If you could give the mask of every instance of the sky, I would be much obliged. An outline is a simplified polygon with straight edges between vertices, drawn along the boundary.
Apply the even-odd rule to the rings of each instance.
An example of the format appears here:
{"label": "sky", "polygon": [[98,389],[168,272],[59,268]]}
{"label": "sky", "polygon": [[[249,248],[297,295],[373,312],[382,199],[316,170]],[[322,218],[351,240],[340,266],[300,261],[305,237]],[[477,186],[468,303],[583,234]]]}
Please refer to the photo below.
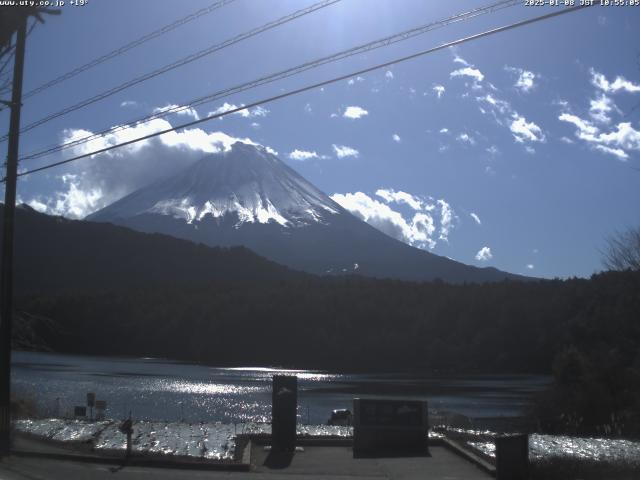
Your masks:
{"label": "sky", "polygon": [[[78,219],[157,179],[167,176],[206,155],[223,150],[238,139],[262,145],[354,214],[403,242],[465,263],[545,278],[585,277],[602,270],[602,253],[608,236],[640,223],[640,7],[596,6],[450,48],[257,107],[60,167],[20,177],[17,198],[41,211]],[[475,1],[427,2],[420,0],[342,0],[50,121],[21,135],[21,156],[130,121],[157,111],[334,53],[492,3]],[[301,0],[237,0],[24,101],[22,116],[23,126],[113,87],[315,3]],[[124,44],[213,3],[209,1],[90,0],[83,6],[63,5],[61,16],[49,17],[32,31],[27,41],[24,86],[26,92]],[[43,158],[21,161],[20,172],[30,169],[298,88],[385,62],[510,23],[556,11],[559,7],[528,7],[522,4],[430,31],[422,35],[140,125]],[[8,111],[0,111],[0,133],[8,131]]]}

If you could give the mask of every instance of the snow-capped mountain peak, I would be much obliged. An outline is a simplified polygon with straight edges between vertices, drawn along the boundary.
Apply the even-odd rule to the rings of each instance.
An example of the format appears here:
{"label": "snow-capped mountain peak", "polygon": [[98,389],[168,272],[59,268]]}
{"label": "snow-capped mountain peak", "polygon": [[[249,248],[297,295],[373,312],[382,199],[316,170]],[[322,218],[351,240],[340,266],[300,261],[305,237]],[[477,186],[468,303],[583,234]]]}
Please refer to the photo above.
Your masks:
{"label": "snow-capped mountain peak", "polygon": [[205,157],[174,177],[157,182],[133,193],[88,218],[92,220],[115,218],[129,218],[147,213],[165,215],[192,223],[204,220],[207,216],[222,218],[231,215],[237,216],[236,229],[245,223],[276,223],[284,227],[296,227],[324,221],[327,215],[342,213],[342,208],[322,192],[303,178],[264,148],[237,142],[228,151]]}
{"label": "snow-capped mountain peak", "polygon": [[229,246],[242,245],[267,258],[292,268],[319,274],[345,274],[356,272],[360,275],[411,280],[432,280],[436,278],[457,282],[500,280],[514,276],[494,269],[481,269],[459,263],[407,245],[382,233],[347,211],[264,148],[237,142],[226,152],[207,156],[171,177],[146,186],[89,216],[88,220],[112,223],[150,233],[161,233],[211,246]]}

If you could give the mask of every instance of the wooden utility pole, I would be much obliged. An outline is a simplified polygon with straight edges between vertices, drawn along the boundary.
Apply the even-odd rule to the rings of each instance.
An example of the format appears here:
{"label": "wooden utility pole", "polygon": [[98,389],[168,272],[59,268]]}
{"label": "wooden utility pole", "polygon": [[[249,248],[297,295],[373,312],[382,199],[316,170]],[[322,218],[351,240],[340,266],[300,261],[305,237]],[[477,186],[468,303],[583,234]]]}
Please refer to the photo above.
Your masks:
{"label": "wooden utility pole", "polygon": [[12,96],[10,106],[11,111],[6,170],[4,213],[4,221],[2,241],[2,260],[0,282],[0,432],[0,456],[6,456],[10,453],[11,438],[10,387],[13,292],[13,268],[14,226],[20,123],[23,73],[26,35],[27,15],[23,16],[17,28],[17,32],[13,79]]}

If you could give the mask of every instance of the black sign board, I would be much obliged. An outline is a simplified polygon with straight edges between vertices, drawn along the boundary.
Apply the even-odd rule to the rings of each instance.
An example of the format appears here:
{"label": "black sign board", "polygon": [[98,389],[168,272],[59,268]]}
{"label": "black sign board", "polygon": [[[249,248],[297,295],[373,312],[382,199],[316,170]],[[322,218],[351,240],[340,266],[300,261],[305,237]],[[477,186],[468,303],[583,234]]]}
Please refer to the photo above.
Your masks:
{"label": "black sign board", "polygon": [[354,429],[354,456],[367,455],[384,455],[388,454],[399,455],[407,454],[414,455],[424,455],[428,453],[428,418],[427,401],[396,399],[354,399],[354,417],[353,421]]}
{"label": "black sign board", "polygon": [[74,409],[74,416],[77,417],[86,417],[86,407],[84,406],[75,406]]}
{"label": "black sign board", "polygon": [[297,415],[297,376],[292,376],[274,375],[273,380],[272,403],[272,450],[281,451],[291,452],[295,450]]}
{"label": "black sign board", "polygon": [[391,400],[385,401],[361,399],[360,404],[360,425],[365,426],[421,426],[423,423],[423,409],[422,402],[418,401]]}

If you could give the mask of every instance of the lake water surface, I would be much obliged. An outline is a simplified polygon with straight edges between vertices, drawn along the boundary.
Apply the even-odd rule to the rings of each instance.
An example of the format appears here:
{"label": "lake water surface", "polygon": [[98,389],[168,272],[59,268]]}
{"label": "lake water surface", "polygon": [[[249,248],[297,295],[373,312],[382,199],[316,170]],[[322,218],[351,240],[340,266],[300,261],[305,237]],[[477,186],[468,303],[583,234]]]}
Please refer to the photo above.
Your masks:
{"label": "lake water surface", "polygon": [[106,418],[123,418],[131,411],[135,419],[151,421],[171,421],[236,423],[269,421],[271,409],[271,376],[276,373],[297,374],[299,381],[299,414],[301,423],[321,424],[326,422],[331,410],[337,408],[351,408],[353,397],[398,397],[427,400],[431,411],[459,413],[474,418],[519,416],[530,403],[532,395],[545,387],[550,380],[547,376],[521,375],[472,375],[439,377],[404,373],[386,374],[336,374],[328,372],[303,370],[285,370],[255,367],[219,368],[158,359],[98,357],[26,352],[13,352],[12,384],[15,394],[34,400],[44,414],[55,416],[71,414],[73,406],[86,404],[86,392],[94,392],[97,398],[107,401]]}

